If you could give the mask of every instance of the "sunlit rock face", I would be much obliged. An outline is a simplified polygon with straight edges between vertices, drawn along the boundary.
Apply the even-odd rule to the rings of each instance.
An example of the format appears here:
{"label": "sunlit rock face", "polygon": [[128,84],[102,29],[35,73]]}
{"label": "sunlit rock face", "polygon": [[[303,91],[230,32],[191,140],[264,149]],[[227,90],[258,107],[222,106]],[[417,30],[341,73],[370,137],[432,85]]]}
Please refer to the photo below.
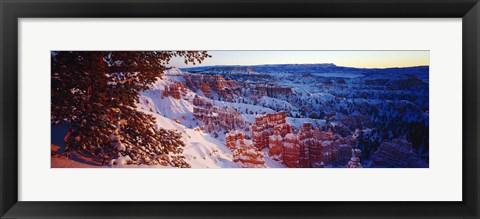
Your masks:
{"label": "sunlit rock face", "polygon": [[384,142],[380,145],[378,149],[373,155],[373,160],[372,167],[386,167],[393,168],[391,167],[400,168],[425,168],[429,165],[424,161],[415,153],[411,143],[407,141],[406,137],[401,137],[403,138],[393,139],[388,142]]}
{"label": "sunlit rock face", "polygon": [[171,96],[176,99],[180,99],[181,98],[181,94],[185,95],[187,91],[186,86],[185,84],[179,82],[175,82],[174,84],[169,85],[165,85],[164,90],[162,94],[162,97],[166,97]]}
{"label": "sunlit rock face", "polygon": [[265,162],[264,157],[261,152],[258,151],[253,145],[252,141],[248,140],[245,140],[245,134],[241,132],[235,131],[230,131],[226,136],[226,143],[227,147],[233,151],[233,160],[242,167],[250,168],[253,167],[264,167]]}
{"label": "sunlit rock face", "polygon": [[326,132],[315,129],[313,132],[312,138],[316,140],[312,143],[310,143],[309,148],[309,161],[310,167],[322,167],[328,163],[332,163],[333,157],[333,151],[337,145],[335,141],[337,140],[335,136],[330,130]]}
{"label": "sunlit rock face", "polygon": [[299,167],[302,168],[306,168],[310,167],[309,157],[310,151],[310,147],[315,147],[314,144],[319,144],[318,140],[313,138],[312,125],[311,123],[304,123],[302,126],[298,137],[300,142],[300,148]]}
{"label": "sunlit rock face", "polygon": [[342,167],[351,158],[352,154],[350,145],[342,144],[350,141],[335,135],[330,130],[327,132],[321,131],[317,129],[313,129],[312,124],[306,123],[302,125],[301,130],[297,133],[289,133],[283,138],[282,149],[283,149],[282,158],[284,164],[289,167],[307,168],[311,167],[316,168],[321,168],[327,165],[331,165],[339,163],[342,159],[346,162],[343,162]]}
{"label": "sunlit rock face", "polygon": [[280,160],[282,155],[283,150],[282,145],[283,138],[281,136],[278,131],[275,131],[273,135],[270,136],[268,140],[269,156],[271,157],[275,160]]}
{"label": "sunlit rock face", "polygon": [[[336,167],[344,167],[347,163],[351,167],[361,167],[360,158],[361,151],[354,150],[355,140],[350,135],[344,138],[339,135],[335,135],[331,130],[325,132],[318,129],[313,129],[312,123],[304,123],[298,132],[293,133],[291,127],[286,121],[286,117],[285,113],[274,113],[272,114],[267,114],[257,117],[252,127],[252,144],[257,152],[266,148],[268,149],[268,156],[275,160],[282,161],[285,166],[293,168],[309,168]],[[237,150],[237,145],[245,145],[249,143],[236,143],[239,142],[251,142],[246,140],[244,133],[234,132],[230,132],[226,137],[226,145],[233,151]],[[194,100],[199,104],[208,105],[200,100]],[[250,157],[254,156],[252,151],[250,151]],[[208,124],[207,122],[207,129],[211,129]],[[203,112],[207,114],[210,112]],[[252,158],[251,161],[256,160]]]}
{"label": "sunlit rock face", "polygon": [[351,156],[351,151],[353,143],[349,138],[343,138],[340,136],[333,134],[331,130],[325,132],[318,129],[312,129],[312,125],[309,123],[304,123],[299,133],[300,149],[300,167],[323,167],[326,165],[335,165],[339,163],[345,164]]}
{"label": "sunlit rock face", "polygon": [[275,97],[279,95],[289,95],[293,93],[292,88],[287,88],[274,85],[256,84],[256,85],[253,89],[253,91],[259,94],[262,94],[262,96],[266,96]]}
{"label": "sunlit rock face", "polygon": [[191,90],[194,91],[198,90],[198,87],[196,87],[191,78],[189,75],[184,75],[183,77],[185,81],[186,86]]}
{"label": "sunlit rock face", "polygon": [[200,90],[202,91],[205,96],[210,98],[212,97],[210,89],[210,86],[208,82],[201,82],[200,86]]}
{"label": "sunlit rock face", "polygon": [[254,146],[260,150],[268,147],[269,143],[269,137],[273,135],[276,131],[282,138],[287,134],[291,132],[291,126],[286,121],[286,112],[282,112],[278,113],[275,113],[262,115],[255,118],[255,122],[252,126],[252,135]]}
{"label": "sunlit rock face", "polygon": [[227,132],[226,139],[226,146],[232,151],[236,149],[239,144],[239,142],[243,142],[245,139],[245,134],[241,132],[236,131],[232,131],[228,133]]}
{"label": "sunlit rock face", "polygon": [[282,146],[283,150],[283,157],[282,155],[283,162],[286,166],[291,168],[295,168],[299,167],[300,146],[300,141],[299,143],[298,135],[291,133],[290,133],[285,136]]}
{"label": "sunlit rock face", "polygon": [[214,93],[223,99],[230,102],[233,101],[233,95],[235,94],[240,95],[240,90],[234,81],[228,81],[224,79],[222,75],[208,75],[192,74],[183,76],[186,82],[186,86],[190,89],[194,91],[201,90],[205,97],[212,98],[214,97]]}
{"label": "sunlit rock face", "polygon": [[211,102],[207,101],[196,95],[193,100],[194,105],[193,112],[196,119],[203,122],[205,131],[212,133],[217,132],[223,130],[234,130],[241,129],[245,127],[245,122],[242,117],[240,113],[230,108],[214,106]]}

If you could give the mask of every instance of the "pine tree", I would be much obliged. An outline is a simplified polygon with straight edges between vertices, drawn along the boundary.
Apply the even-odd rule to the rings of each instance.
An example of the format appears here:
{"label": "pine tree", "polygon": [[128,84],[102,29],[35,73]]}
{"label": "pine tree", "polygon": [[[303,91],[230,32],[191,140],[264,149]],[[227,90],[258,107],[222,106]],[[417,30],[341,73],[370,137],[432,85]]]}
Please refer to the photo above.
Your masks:
{"label": "pine tree", "polygon": [[186,63],[200,63],[206,58],[210,57],[206,51],[80,51],[62,51],[60,52],[52,52],[51,75],[52,79],[51,104],[51,121],[56,124],[63,123],[70,123],[70,129],[65,138],[67,156],[73,150],[80,150],[88,152],[94,155],[103,157],[104,161],[121,156],[129,156],[134,164],[157,164],[161,163],[160,157],[170,156],[172,165],[180,167],[189,167],[180,155],[182,153],[184,144],[179,133],[157,127],[153,116],[135,110],[138,103],[141,91],[148,90],[150,85],[162,77],[169,61],[175,57],[183,57]]}

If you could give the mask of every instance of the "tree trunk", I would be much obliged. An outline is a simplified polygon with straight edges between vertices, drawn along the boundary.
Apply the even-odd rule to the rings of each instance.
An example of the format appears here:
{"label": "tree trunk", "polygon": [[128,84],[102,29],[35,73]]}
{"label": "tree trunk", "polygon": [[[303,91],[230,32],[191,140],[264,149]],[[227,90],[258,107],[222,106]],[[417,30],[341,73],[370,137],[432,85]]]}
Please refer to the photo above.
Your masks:
{"label": "tree trunk", "polygon": [[67,133],[64,138],[65,150],[66,156],[69,160],[71,156],[70,155],[71,151],[70,153],[70,147],[68,139],[69,139],[73,131],[73,127],[70,127],[69,131]]}

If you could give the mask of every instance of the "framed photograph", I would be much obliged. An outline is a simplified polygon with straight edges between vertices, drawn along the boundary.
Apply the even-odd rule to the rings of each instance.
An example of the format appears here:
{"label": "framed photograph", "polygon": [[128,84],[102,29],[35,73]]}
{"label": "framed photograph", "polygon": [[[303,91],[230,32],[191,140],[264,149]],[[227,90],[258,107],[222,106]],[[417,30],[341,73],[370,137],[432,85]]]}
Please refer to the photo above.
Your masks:
{"label": "framed photograph", "polygon": [[455,1],[434,0],[396,1],[219,1],[86,1],[21,1],[2,1],[0,98],[1,218],[59,217],[64,218],[147,218],[213,217],[356,218],[374,217],[391,218],[479,218],[479,99],[480,6],[477,0]]}

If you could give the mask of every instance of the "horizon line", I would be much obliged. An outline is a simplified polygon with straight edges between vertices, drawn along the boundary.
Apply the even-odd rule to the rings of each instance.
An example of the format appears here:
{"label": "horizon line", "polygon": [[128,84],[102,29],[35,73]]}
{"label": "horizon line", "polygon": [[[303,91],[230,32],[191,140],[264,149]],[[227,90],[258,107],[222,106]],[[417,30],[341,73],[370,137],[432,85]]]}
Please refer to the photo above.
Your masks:
{"label": "horizon line", "polygon": [[[195,68],[204,67],[224,67],[233,66],[252,67],[256,66],[277,65],[329,65],[327,64],[333,65],[337,67],[343,67],[361,69],[380,69],[401,68],[405,68],[424,67],[428,67],[431,65],[419,65],[405,66],[385,67],[374,67],[370,68],[362,67],[346,66],[338,65],[334,63],[284,63],[280,64],[276,63],[278,64],[265,64],[245,65],[240,64],[224,65],[212,65],[200,66],[182,67],[178,67],[181,69]],[[176,66],[170,66],[173,67],[177,68]]]}

